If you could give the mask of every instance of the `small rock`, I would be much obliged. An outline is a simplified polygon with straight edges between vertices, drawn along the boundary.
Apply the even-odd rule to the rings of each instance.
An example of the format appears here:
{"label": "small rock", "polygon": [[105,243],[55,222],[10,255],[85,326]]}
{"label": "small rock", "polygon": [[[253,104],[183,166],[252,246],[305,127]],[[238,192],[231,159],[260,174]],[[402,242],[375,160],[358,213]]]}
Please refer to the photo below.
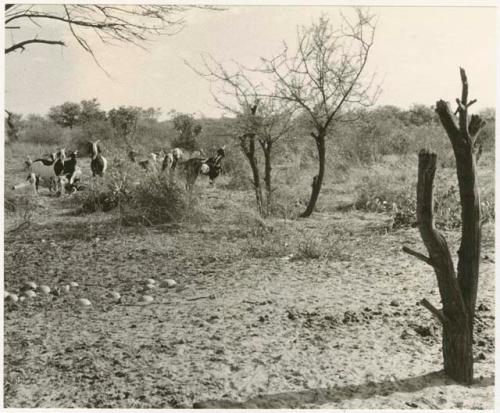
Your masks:
{"label": "small rock", "polygon": [[119,293],[114,291],[110,291],[112,292],[109,292],[108,296],[113,299],[116,300],[120,300],[121,297]]}
{"label": "small rock", "polygon": [[482,346],[480,347],[486,346],[486,342],[483,340],[478,340],[477,345],[478,346]]}
{"label": "small rock", "polygon": [[150,278],[151,279],[147,279],[146,282],[148,284],[155,284],[156,282],[154,279]]}
{"label": "small rock", "polygon": [[18,299],[22,302],[27,298],[24,296],[22,296]]}
{"label": "small rock", "polygon": [[176,286],[177,284],[177,282],[175,280],[171,279],[165,279],[161,284],[162,287],[172,288]]}
{"label": "small rock", "polygon": [[39,285],[39,290],[45,294],[49,294],[51,290],[50,287],[49,287],[45,285],[41,285],[40,287]]}
{"label": "small rock", "polygon": [[27,281],[29,282],[25,282],[23,286],[23,290],[36,290],[37,286],[37,284],[36,283],[32,281]]}
{"label": "small rock", "polygon": [[32,298],[36,297],[36,293],[32,290],[27,290],[24,292],[24,296],[28,298]]}
{"label": "small rock", "polygon": [[153,301],[153,297],[148,295],[144,295],[143,297],[142,295],[141,302],[145,304],[149,304]]}
{"label": "small rock", "polygon": [[400,304],[398,300],[395,299],[391,301],[390,304],[390,305],[394,307],[398,307]]}
{"label": "small rock", "polygon": [[477,357],[477,360],[480,361],[486,360],[486,357],[484,353],[482,352],[480,352]]}
{"label": "small rock", "polygon": [[81,299],[78,299],[78,302],[80,306],[85,307],[91,306],[91,302],[87,299],[83,298],[79,298]]}
{"label": "small rock", "polygon": [[76,282],[71,282],[69,283],[70,287],[74,288],[79,286],[80,285]]}
{"label": "small rock", "polygon": [[70,290],[70,286],[71,285],[67,284],[65,285],[61,288],[62,292],[68,293]]}
{"label": "small rock", "polygon": [[17,294],[9,293],[9,294],[6,298],[5,297],[6,301],[16,302],[20,299],[19,298]]}

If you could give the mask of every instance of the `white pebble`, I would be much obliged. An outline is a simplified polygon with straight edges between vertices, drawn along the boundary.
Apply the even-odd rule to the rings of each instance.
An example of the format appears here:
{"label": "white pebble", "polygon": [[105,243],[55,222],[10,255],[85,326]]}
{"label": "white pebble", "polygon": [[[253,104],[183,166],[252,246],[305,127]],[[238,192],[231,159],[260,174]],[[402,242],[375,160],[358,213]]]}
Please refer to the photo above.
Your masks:
{"label": "white pebble", "polygon": [[41,285],[39,288],[41,292],[42,291],[45,294],[49,294],[51,290],[50,287],[49,287],[45,285]]}
{"label": "white pebble", "polygon": [[162,282],[162,286],[170,288],[176,287],[177,283],[175,280],[171,279],[167,279]]}
{"label": "white pebble", "polygon": [[152,302],[153,301],[153,297],[152,297],[148,295],[144,295],[143,297],[142,295],[141,301],[146,304],[148,304]]}
{"label": "white pebble", "polygon": [[74,282],[71,282],[69,283],[70,287],[74,288],[79,286],[78,283]]}
{"label": "white pebble", "polygon": [[36,283],[32,281],[29,281],[24,284],[24,288],[27,289],[35,290],[37,288],[37,284]]}
{"label": "white pebble", "polygon": [[91,302],[87,299],[83,298],[82,298],[78,299],[78,301],[79,305],[84,307],[91,306]]}
{"label": "white pebble", "polygon": [[119,293],[114,291],[113,291],[109,293],[109,297],[110,297],[115,300],[119,300],[121,297]]}
{"label": "white pebble", "polygon": [[155,284],[156,282],[155,280],[150,278],[151,279],[147,279],[146,282],[148,284]]}
{"label": "white pebble", "polygon": [[68,293],[70,290],[70,286],[71,285],[67,284],[63,286],[62,289],[63,292]]}
{"label": "white pebble", "polygon": [[9,293],[9,294],[6,298],[7,301],[17,302],[19,300],[19,296],[18,298],[17,294]]}
{"label": "white pebble", "polygon": [[28,298],[32,298],[36,297],[36,293],[32,290],[27,290],[24,292],[24,296],[26,296]]}

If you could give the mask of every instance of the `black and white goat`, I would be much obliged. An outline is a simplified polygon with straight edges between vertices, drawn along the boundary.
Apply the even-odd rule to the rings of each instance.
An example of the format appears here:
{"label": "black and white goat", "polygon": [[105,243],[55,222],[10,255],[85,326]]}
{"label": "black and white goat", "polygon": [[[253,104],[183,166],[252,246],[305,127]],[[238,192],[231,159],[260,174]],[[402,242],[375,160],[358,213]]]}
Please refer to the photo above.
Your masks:
{"label": "black and white goat", "polygon": [[101,151],[99,144],[99,140],[93,142],[89,142],[91,146],[91,165],[90,163],[92,173],[94,177],[98,175],[102,177],[107,169],[107,162],[106,158],[102,156]]}
{"label": "black and white goat", "polygon": [[186,176],[186,186],[190,191],[199,175],[204,175],[208,176],[210,185],[213,185],[215,180],[220,174],[222,167],[222,160],[225,156],[225,145],[217,150],[216,156],[208,158],[192,158],[183,163]]}
{"label": "black and white goat", "polygon": [[63,174],[65,155],[65,149],[62,149],[55,154],[51,154],[51,159],[40,158],[36,159],[30,163],[28,167],[29,173],[26,180],[27,182],[13,186],[13,191],[31,184],[37,194],[42,180],[47,183],[50,193],[53,189],[57,190],[61,180],[58,178]]}

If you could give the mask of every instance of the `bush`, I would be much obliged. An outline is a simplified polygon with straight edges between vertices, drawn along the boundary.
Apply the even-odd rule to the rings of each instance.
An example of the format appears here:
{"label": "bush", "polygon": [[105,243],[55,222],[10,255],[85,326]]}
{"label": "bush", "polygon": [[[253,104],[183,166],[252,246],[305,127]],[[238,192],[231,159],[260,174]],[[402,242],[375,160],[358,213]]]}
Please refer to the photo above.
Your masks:
{"label": "bush", "polygon": [[124,224],[131,225],[138,224],[148,226],[181,221],[188,216],[193,206],[194,200],[189,198],[185,190],[174,182],[170,181],[167,176],[159,175],[156,176],[150,175],[135,188],[129,201],[120,205],[122,219]]}
{"label": "bush", "polygon": [[25,128],[24,126],[20,137],[20,141],[30,143],[34,143],[42,145],[59,146],[64,145],[66,141],[65,140],[63,128],[50,121],[38,116],[31,115],[25,123]]}
{"label": "bush", "polygon": [[[394,218],[393,229],[416,226],[416,172],[412,180],[406,177],[404,170],[396,171],[391,175],[373,173],[365,177],[364,181],[356,188],[357,196],[355,204],[356,209],[364,211],[386,213]],[[434,215],[436,227],[440,229],[455,229],[461,227],[461,207],[458,186],[450,183],[456,180],[453,169],[443,170],[440,178],[436,178],[434,192],[435,210]],[[482,199],[481,204],[483,221],[493,221],[495,217],[494,208],[494,192],[482,190]],[[413,174],[412,170],[406,174]]]}
{"label": "bush", "polygon": [[23,228],[25,229],[31,226],[36,210],[40,207],[33,195],[19,195],[21,196],[6,195],[4,199],[4,210],[6,214],[10,214],[12,216],[15,223],[13,230]]}

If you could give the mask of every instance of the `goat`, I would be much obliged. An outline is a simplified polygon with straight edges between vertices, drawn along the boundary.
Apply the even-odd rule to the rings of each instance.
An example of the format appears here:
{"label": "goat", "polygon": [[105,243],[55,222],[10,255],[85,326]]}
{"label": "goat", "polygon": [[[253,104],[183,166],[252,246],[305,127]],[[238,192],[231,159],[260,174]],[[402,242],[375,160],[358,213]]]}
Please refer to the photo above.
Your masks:
{"label": "goat", "polygon": [[205,158],[192,158],[184,162],[184,168],[186,175],[186,186],[188,190],[191,190],[196,180],[199,175],[207,175],[209,178],[210,185],[213,185],[215,180],[219,175],[222,168],[222,160],[225,156],[225,148],[224,146],[218,149],[215,157]]}
{"label": "goat", "polygon": [[98,175],[102,177],[107,169],[107,162],[106,158],[101,155],[101,149],[99,145],[100,140],[93,142],[89,142],[91,145],[91,165],[90,163],[92,173],[94,177]]}
{"label": "goat", "polygon": [[177,165],[181,160],[183,156],[183,151],[179,148],[175,148],[170,152],[166,154],[162,164],[162,171],[167,170],[175,170],[177,166]]}
{"label": "goat", "polygon": [[69,160],[65,160],[64,164],[63,175],[67,181],[67,182],[60,186],[67,185],[69,189],[75,193],[76,189],[75,183],[81,179],[82,173],[81,169],[77,164],[77,152],[76,150],[71,153]]}
{"label": "goat", "polygon": [[50,155],[50,159],[42,158],[37,158],[33,162],[29,156],[29,161],[26,161],[29,173],[26,179],[28,183],[18,184],[11,189],[15,190],[32,184],[37,194],[41,180],[48,181],[48,188],[51,193],[53,189],[57,190],[58,182],[57,177],[61,175],[63,169],[65,154],[65,149],[61,149],[61,150]]}

